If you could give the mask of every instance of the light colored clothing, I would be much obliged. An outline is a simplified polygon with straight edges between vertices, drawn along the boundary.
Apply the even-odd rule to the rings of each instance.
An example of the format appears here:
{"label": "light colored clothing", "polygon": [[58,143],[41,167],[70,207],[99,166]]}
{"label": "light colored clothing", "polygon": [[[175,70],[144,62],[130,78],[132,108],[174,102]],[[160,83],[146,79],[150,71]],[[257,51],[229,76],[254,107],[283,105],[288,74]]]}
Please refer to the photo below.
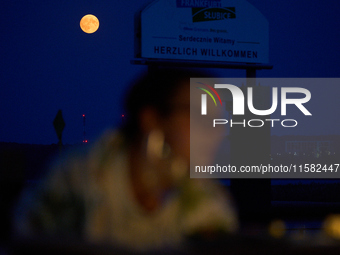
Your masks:
{"label": "light colored clothing", "polygon": [[190,179],[185,180],[181,186],[169,194],[160,208],[151,213],[144,210],[135,199],[132,192],[132,186],[127,165],[127,151],[122,138],[113,132],[107,132],[89,151],[86,156],[82,155],[73,156],[58,163],[41,189],[30,198],[24,200],[25,204],[18,208],[18,217],[16,221],[16,230],[23,235],[37,235],[42,234],[61,235],[68,237],[81,237],[87,241],[99,243],[108,242],[139,250],[157,249],[169,246],[174,247],[181,244],[186,236],[201,230],[209,229],[224,230],[229,233],[237,229],[237,221],[235,213],[226,191],[210,180]]}

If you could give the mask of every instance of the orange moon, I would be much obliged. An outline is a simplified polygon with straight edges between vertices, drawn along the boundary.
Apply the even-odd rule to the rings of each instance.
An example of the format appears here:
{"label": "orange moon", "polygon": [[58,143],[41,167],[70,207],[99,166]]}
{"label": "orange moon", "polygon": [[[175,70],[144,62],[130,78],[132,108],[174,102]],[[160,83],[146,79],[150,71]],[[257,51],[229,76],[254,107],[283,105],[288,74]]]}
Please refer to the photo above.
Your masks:
{"label": "orange moon", "polygon": [[97,17],[91,14],[87,14],[89,15],[86,15],[81,19],[80,24],[81,29],[86,33],[92,33],[96,32],[99,27],[99,21]]}

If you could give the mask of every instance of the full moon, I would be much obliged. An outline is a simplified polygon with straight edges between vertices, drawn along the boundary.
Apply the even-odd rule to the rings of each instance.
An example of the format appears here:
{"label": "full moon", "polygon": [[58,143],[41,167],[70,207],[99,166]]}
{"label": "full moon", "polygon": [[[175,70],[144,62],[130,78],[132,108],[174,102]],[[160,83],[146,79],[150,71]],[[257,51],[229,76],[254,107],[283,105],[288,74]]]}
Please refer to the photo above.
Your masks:
{"label": "full moon", "polygon": [[99,21],[97,17],[93,15],[89,14],[87,15],[86,15],[81,19],[80,24],[81,29],[86,33],[92,33],[96,32],[99,27]]}

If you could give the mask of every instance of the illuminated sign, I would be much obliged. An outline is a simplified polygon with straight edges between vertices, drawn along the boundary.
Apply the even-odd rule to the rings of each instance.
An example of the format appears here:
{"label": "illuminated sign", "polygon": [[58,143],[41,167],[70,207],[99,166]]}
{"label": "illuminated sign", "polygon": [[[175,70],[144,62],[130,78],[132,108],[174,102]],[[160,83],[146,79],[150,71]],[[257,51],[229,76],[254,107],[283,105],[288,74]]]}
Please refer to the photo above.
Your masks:
{"label": "illuminated sign", "polygon": [[140,29],[141,35],[139,53],[140,58],[155,59],[166,59],[212,61],[221,61],[247,63],[260,63],[264,64],[269,62],[268,51],[268,23],[266,19],[256,8],[246,1],[242,0],[159,0],[153,2],[140,12]]}

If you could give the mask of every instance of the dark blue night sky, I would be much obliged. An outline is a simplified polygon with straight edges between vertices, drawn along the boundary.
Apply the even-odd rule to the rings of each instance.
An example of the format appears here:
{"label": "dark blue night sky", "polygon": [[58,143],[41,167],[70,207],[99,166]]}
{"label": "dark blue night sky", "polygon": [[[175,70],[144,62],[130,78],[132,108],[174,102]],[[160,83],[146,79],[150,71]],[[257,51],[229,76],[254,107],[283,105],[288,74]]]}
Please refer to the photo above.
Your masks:
{"label": "dark blue night sky", "polygon": [[[89,0],[79,1],[27,1],[4,1],[0,10],[1,28],[0,66],[1,97],[0,104],[0,141],[7,142],[46,144],[57,143],[57,138],[52,123],[58,109],[62,109],[66,125],[63,136],[64,143],[80,143],[82,139],[82,114],[86,114],[87,122],[87,137],[91,142],[108,127],[117,127],[121,123],[122,105],[122,98],[130,81],[142,72],[146,70],[146,66],[134,66],[129,63],[134,56],[134,13],[146,4],[148,0],[118,1],[94,1]],[[339,77],[340,63],[340,15],[340,2],[331,0],[320,1],[302,0],[292,1],[248,0],[269,20],[270,42],[270,63],[275,67],[271,70],[263,70],[256,73],[260,77]],[[81,17],[89,13],[96,15],[100,22],[99,30],[93,34],[86,34],[78,27]],[[228,70],[216,69],[215,74],[221,76],[245,77],[245,70]],[[339,108],[333,103],[333,118],[338,119]],[[331,100],[337,100],[336,93],[333,90]],[[310,133],[318,134],[320,126]],[[340,134],[337,129],[328,132]]]}

